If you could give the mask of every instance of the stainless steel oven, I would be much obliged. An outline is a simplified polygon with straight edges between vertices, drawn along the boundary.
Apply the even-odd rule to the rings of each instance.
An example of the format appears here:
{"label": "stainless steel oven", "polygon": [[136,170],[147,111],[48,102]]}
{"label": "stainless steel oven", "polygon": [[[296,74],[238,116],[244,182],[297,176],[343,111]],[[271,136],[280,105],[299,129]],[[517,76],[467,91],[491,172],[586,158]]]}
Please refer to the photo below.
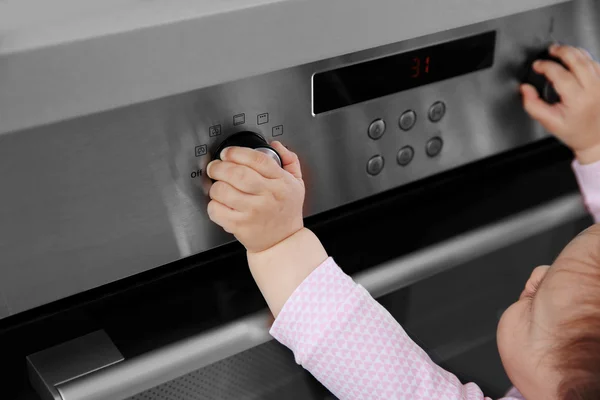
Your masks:
{"label": "stainless steel oven", "polygon": [[509,385],[495,349],[495,327],[499,314],[517,297],[532,268],[550,261],[573,236],[589,224],[570,169],[571,154],[534,123],[523,112],[517,90],[531,63],[553,39],[578,44],[599,53],[600,1],[578,1],[558,4],[408,40],[108,111],[0,135],[0,179],[5,190],[0,198],[0,364],[8,398],[72,400],[87,399],[326,399],[332,396],[292,361],[291,355],[268,336],[269,315],[247,269],[242,247],[208,220],[204,169],[220,142],[239,131],[253,131],[268,140],[279,139],[300,155],[307,179],[306,223],[323,241],[329,253],[386,307],[435,360],[464,379],[475,380],[491,395],[500,395]]}

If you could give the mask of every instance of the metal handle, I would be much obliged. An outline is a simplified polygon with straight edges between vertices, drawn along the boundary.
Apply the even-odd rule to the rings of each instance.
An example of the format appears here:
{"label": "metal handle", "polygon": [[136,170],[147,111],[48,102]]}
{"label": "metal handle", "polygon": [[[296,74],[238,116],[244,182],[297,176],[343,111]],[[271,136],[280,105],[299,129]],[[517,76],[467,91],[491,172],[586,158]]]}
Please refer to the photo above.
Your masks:
{"label": "metal handle", "polygon": [[190,338],[125,361],[58,385],[57,389],[63,400],[122,400],[216,362],[257,346],[272,339],[268,331],[269,313],[261,313],[240,320],[216,330]]}
{"label": "metal handle", "polygon": [[[221,328],[120,363],[61,384],[57,388],[63,400],[122,400],[213,363],[254,347],[272,339],[268,332],[268,313],[260,313]],[[579,195],[574,194],[556,200],[514,216],[500,222],[462,235],[382,265],[356,276],[355,281],[363,286],[375,297],[379,297],[444,271],[548,230],[585,216],[586,212]]]}
{"label": "metal handle", "polygon": [[588,215],[579,194],[572,194],[510,217],[502,221],[469,232],[421,250],[407,256],[385,263],[376,268],[354,276],[355,281],[363,286],[376,298],[381,297],[439,273],[450,269],[544,232]]}

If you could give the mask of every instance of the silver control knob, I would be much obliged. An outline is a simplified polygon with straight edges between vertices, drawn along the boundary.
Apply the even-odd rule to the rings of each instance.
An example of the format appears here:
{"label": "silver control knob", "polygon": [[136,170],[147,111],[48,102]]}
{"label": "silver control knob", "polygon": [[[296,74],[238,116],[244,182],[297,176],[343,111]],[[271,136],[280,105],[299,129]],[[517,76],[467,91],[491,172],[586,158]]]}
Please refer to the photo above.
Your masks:
{"label": "silver control knob", "polygon": [[275,160],[280,167],[282,167],[282,161],[280,156],[275,149],[272,148],[262,136],[254,132],[244,131],[231,135],[220,144],[214,154],[214,159],[220,159],[221,152],[228,147],[248,147],[263,153]]}

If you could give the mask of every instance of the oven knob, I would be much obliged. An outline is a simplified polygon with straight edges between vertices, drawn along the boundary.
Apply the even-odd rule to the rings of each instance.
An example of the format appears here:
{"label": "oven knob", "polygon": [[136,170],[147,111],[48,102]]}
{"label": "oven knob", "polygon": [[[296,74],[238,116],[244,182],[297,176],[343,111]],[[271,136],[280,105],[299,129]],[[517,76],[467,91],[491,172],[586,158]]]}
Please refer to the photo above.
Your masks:
{"label": "oven knob", "polygon": [[262,136],[254,132],[244,131],[231,135],[220,144],[214,154],[214,159],[220,159],[220,154],[225,148],[234,146],[237,147],[246,147],[251,148],[266,154],[277,162],[280,167],[282,166],[282,161],[280,156],[275,149],[272,148]]}
{"label": "oven knob", "polygon": [[[560,97],[552,85],[543,75],[536,73],[533,67],[533,61],[529,65],[524,81],[524,83],[528,83],[535,87],[543,100],[550,104],[554,104],[560,102]],[[549,60],[559,63],[563,66],[565,65],[558,59],[550,55],[548,51],[544,51],[533,60]]]}

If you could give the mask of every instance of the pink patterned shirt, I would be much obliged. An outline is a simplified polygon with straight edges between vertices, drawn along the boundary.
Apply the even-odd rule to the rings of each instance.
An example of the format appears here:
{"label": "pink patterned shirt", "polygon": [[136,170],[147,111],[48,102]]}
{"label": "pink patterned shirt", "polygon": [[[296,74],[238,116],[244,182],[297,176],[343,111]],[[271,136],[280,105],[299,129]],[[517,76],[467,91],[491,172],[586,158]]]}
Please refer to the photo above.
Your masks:
{"label": "pink patterned shirt", "polygon": [[[358,285],[329,258],[309,275],[287,301],[271,329],[273,337],[293,351],[296,361],[310,372],[326,387],[341,400],[391,400],[396,399],[489,400],[475,383],[462,384],[457,377],[436,365],[422,349],[413,342],[394,318],[362,287]],[[586,205],[596,222],[600,222],[600,162],[583,166],[574,161],[573,166]],[[503,399],[522,400],[522,396],[514,387]]]}

